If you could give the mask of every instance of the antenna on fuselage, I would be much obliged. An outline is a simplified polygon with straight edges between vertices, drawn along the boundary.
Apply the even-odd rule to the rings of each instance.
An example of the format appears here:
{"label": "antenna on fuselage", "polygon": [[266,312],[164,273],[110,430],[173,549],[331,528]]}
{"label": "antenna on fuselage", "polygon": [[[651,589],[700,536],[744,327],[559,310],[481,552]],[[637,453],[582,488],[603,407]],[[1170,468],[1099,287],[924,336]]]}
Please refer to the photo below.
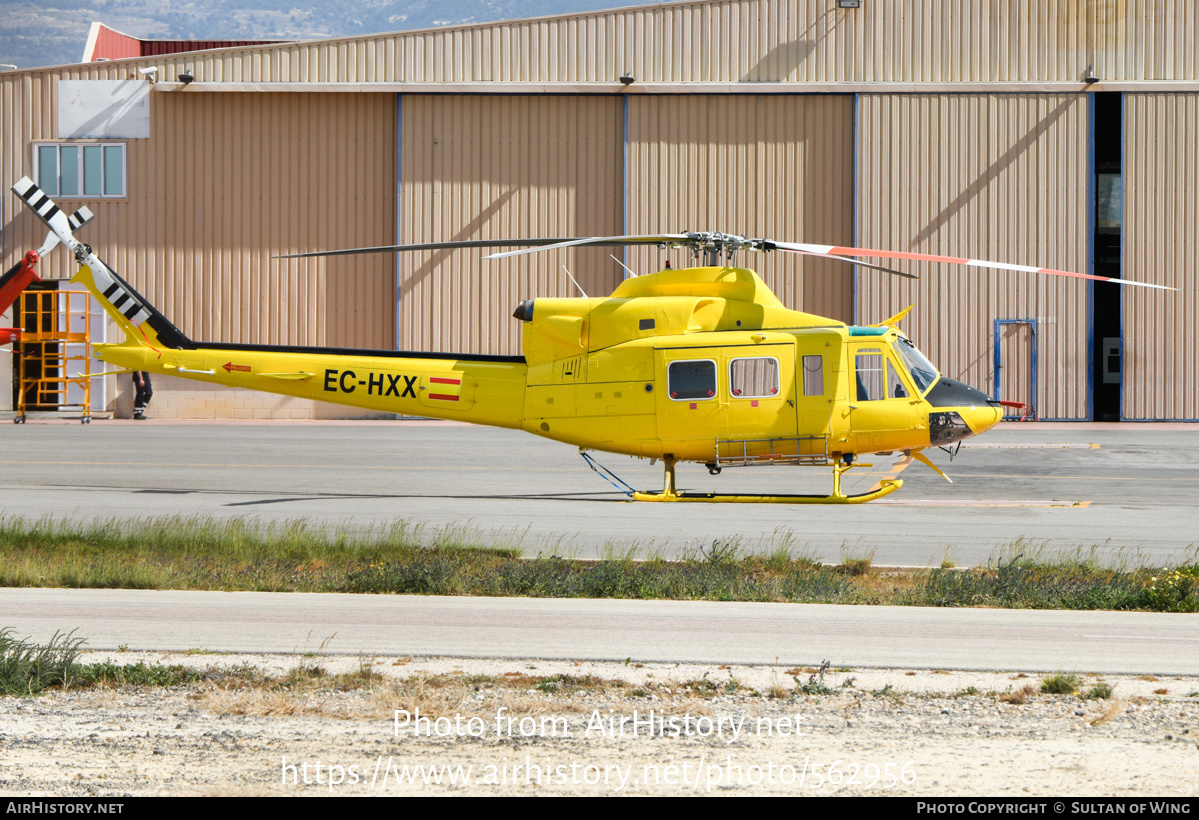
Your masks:
{"label": "antenna on fuselage", "polygon": [[630,268],[612,254],[610,254],[610,258],[623,268],[626,272],[630,278],[636,278],[637,274]]}
{"label": "antenna on fuselage", "polygon": [[562,268],[570,280],[580,292],[584,298],[589,298],[588,296],[571,274],[563,263]]}

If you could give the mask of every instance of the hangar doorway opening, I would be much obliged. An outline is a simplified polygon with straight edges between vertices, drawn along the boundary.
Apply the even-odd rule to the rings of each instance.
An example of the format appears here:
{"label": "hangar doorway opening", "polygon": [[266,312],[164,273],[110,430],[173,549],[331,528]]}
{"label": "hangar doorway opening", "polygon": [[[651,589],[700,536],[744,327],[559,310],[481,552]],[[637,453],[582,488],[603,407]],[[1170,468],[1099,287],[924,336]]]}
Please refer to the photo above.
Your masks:
{"label": "hangar doorway opening", "polygon": [[[1122,274],[1123,181],[1122,172],[1123,148],[1123,94],[1118,92],[1093,93],[1094,111],[1093,135],[1095,208],[1094,217],[1093,270],[1094,275],[1120,278]],[[1097,421],[1120,421],[1122,416],[1121,405],[1123,372],[1122,307],[1121,286],[1108,282],[1093,282],[1092,305],[1091,377],[1093,409],[1092,418]]]}

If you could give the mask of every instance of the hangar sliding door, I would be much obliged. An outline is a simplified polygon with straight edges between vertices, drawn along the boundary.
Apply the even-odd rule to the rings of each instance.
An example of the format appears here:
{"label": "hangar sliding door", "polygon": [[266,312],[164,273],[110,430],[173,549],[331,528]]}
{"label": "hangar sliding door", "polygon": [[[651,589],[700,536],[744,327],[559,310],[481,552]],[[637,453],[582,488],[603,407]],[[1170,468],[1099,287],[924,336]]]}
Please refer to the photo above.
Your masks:
{"label": "hangar sliding door", "polygon": [[[401,97],[400,243],[538,237],[609,236],[620,233],[621,100],[612,96],[552,96],[408,95]],[[503,260],[482,260],[487,250],[438,251],[401,254],[396,346],[401,349],[498,354],[518,354],[521,324],[510,316],[520,300],[537,297],[568,297],[581,295],[562,269],[566,267],[589,296],[607,296],[623,278],[608,249],[591,248],[540,253]]]}
{"label": "hangar sliding door", "polygon": [[[859,98],[858,218],[860,246],[976,258],[1086,272],[1090,213],[1088,174],[1088,98],[1084,94],[988,95],[861,95]],[[900,326],[945,374],[991,394],[994,387],[994,319],[1023,317],[1037,322],[1038,415],[1042,418],[1082,419],[1088,414],[1088,295],[1086,282],[1077,279],[900,261],[894,267],[920,275],[920,280],[908,280],[872,271],[861,271],[857,284],[857,322],[876,323],[912,304],[916,306]]]}
{"label": "hangar sliding door", "polygon": [[[788,241],[849,245],[853,235],[853,97],[848,95],[631,95],[628,100],[628,231],[632,234],[687,231],[716,231]],[[849,321],[852,307],[852,280],[848,266],[834,261],[778,253],[739,256],[735,264],[756,269],[787,307]],[[638,273],[657,271],[668,257],[676,268],[691,263],[685,252],[642,248],[628,250],[629,265]]]}

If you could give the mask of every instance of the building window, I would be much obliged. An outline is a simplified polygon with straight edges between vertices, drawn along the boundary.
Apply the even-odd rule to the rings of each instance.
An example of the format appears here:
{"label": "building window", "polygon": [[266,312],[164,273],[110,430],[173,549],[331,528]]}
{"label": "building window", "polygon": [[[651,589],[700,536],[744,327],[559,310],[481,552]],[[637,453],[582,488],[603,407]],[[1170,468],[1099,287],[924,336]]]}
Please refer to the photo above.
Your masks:
{"label": "building window", "polygon": [[777,396],[779,392],[779,370],[778,361],[772,357],[734,359],[730,364],[730,395],[735,398],[764,398]]}
{"label": "building window", "polygon": [[64,198],[122,198],[126,196],[125,172],[126,164],[126,147],[124,143],[70,143],[66,144],[39,144],[35,146],[35,178],[40,188],[50,196]]}

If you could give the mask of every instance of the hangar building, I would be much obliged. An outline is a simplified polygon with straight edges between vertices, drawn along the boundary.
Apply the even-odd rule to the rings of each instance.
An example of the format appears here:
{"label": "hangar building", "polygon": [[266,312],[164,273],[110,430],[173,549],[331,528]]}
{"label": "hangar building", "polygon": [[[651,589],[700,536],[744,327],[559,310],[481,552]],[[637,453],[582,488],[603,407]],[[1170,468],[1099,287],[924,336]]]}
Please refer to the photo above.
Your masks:
{"label": "hangar building", "polygon": [[[899,262],[922,278],[912,282],[826,260],[769,254],[738,261],[757,270],[788,306],[865,325],[916,305],[902,327],[945,373],[1002,398],[1032,402],[1040,419],[1199,420],[1196,329],[1199,299],[1199,19],[1191,0],[909,0],[708,0],[342,39],[223,48],[0,73],[3,270],[41,243],[44,231],[7,187],[24,174],[34,178],[68,210],[87,203],[97,216],[80,236],[193,340],[490,353],[517,353],[520,325],[509,314],[524,297],[576,294],[561,265],[593,296],[609,292],[626,273],[608,249],[579,249],[483,263],[479,250],[278,261],[278,254],[363,246],[504,237],[609,235],[708,230],[787,240],[955,255],[1116,276],[1183,288],[1173,293],[1065,278]],[[158,417],[328,417],[346,409],[162,378],[153,410]],[[142,131],[64,128],[72,101],[99,106],[98,80],[134,80],[144,101]],[[686,263],[683,251],[631,248],[616,258],[638,273]],[[69,259],[61,251],[42,263],[42,276],[69,277]],[[109,378],[106,405],[119,408],[118,385]]]}

